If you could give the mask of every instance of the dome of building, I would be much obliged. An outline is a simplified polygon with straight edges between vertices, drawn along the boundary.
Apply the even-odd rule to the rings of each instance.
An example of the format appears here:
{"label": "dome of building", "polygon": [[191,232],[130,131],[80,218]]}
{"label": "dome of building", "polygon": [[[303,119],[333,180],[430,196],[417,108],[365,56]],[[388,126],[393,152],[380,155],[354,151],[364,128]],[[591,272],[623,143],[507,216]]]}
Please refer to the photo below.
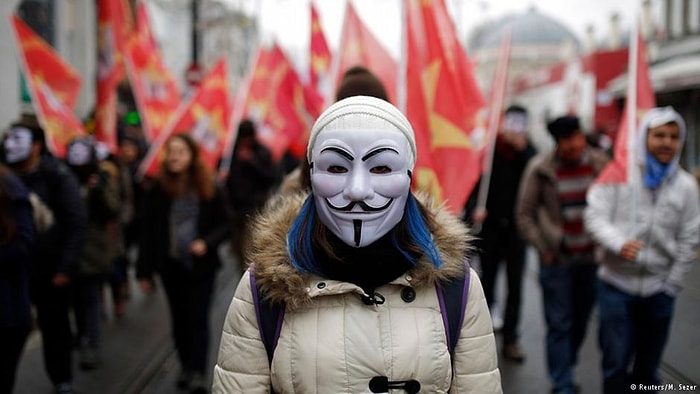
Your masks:
{"label": "dome of building", "polygon": [[512,31],[511,46],[526,45],[560,45],[572,42],[577,49],[580,45],[578,39],[571,30],[558,21],[539,12],[534,6],[524,13],[509,14],[493,22],[488,22],[476,28],[469,40],[467,47],[470,52],[498,47],[507,31]]}

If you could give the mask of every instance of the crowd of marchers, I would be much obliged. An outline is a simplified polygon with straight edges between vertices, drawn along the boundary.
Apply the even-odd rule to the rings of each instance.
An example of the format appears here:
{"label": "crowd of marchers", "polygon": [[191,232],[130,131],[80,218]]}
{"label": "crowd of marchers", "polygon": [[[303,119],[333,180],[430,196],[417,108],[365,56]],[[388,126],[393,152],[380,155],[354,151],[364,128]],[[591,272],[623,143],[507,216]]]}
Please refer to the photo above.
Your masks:
{"label": "crowd of marchers", "polygon": [[[636,149],[623,182],[609,182],[608,173],[616,169],[608,153],[590,144],[577,117],[561,116],[546,125],[555,143],[552,150],[538,153],[529,140],[528,112],[518,105],[507,108],[494,141],[491,173],[482,177],[457,218],[427,195],[410,190],[417,151],[412,124],[387,99],[382,84],[362,68],[349,71],[340,86],[337,99],[313,124],[305,158],[276,161],[257,139],[255,123],[241,120],[226,178],[217,178],[201,159],[197,143],[186,133],[168,138],[156,176],[141,178],[138,168],[148,146],[135,122],[120,129],[118,152],[110,153],[88,136],[67,142],[65,159],[52,156],[42,126],[30,115],[10,125],[0,144],[0,374],[0,392],[11,392],[26,339],[36,323],[41,332],[45,371],[59,394],[74,393],[72,359],[77,346],[78,364],[86,373],[103,365],[100,328],[104,305],[112,305],[115,317],[123,316],[129,295],[128,277],[133,271],[142,291],[149,294],[161,285],[169,306],[173,342],[180,365],[177,388],[194,393],[319,391],[324,392],[386,392],[393,388],[411,392],[502,392],[498,361],[521,363],[527,361],[518,339],[526,245],[537,250],[546,334],[546,363],[553,393],[576,393],[582,388],[575,375],[579,349],[587,333],[592,310],[598,306],[602,385],[604,393],[622,393],[635,385],[660,385],[659,368],[673,314],[673,307],[700,242],[700,202],[696,180],[678,164],[686,133],[684,121],[671,107],[651,109],[641,120]],[[219,265],[218,247],[227,241],[245,272],[227,315],[213,380],[208,381],[209,312]],[[506,285],[503,312],[499,311],[496,286],[500,263],[505,263]],[[108,285],[113,302],[102,299]]]}
{"label": "crowd of marchers", "polygon": [[[45,370],[57,393],[74,393],[72,359],[76,347],[79,367],[87,372],[100,367],[106,358],[100,348],[102,323],[106,306],[113,307],[112,315],[119,319],[124,315],[130,294],[129,275],[134,271],[142,291],[150,293],[156,284],[162,285],[168,300],[173,338],[182,369],[178,385],[193,392],[208,392],[210,384],[206,380],[209,333],[209,311],[216,273],[220,265],[218,246],[228,240],[240,254],[246,226],[245,219],[263,204],[282,176],[265,147],[257,142],[252,121],[241,121],[229,175],[217,184],[213,173],[200,161],[198,146],[188,134],[178,134],[168,140],[160,168],[155,177],[140,177],[138,169],[148,147],[139,129],[141,124],[126,117],[127,123],[120,130],[118,151],[112,155],[91,137],[75,138],[67,143],[65,158],[60,159],[51,153],[44,130],[33,116],[24,116],[10,125],[3,137],[0,152],[0,283],[0,340],[3,351],[0,357],[0,392],[12,393],[17,368],[27,337],[35,326],[41,333]],[[105,293],[113,298],[104,300]]]}

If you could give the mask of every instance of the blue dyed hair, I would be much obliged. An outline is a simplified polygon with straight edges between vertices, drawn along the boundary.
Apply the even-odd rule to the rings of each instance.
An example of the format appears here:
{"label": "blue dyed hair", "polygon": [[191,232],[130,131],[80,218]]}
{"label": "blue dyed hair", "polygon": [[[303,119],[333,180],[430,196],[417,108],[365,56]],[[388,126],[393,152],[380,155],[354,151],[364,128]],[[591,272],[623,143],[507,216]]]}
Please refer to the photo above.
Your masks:
{"label": "blue dyed hair", "polygon": [[310,273],[321,274],[320,270],[316,262],[313,251],[312,240],[313,225],[317,219],[315,204],[313,195],[309,195],[303,205],[299,213],[293,222],[287,237],[287,243],[292,265],[298,270],[303,273]]}
{"label": "blue dyed hair", "polygon": [[[397,229],[402,226],[408,239],[408,244],[412,244],[427,256],[435,267],[442,266],[442,261],[439,252],[431,236],[431,232],[424,218],[418,203],[413,194],[409,192],[403,217],[400,223],[392,230],[391,239],[392,243],[401,254],[413,265],[417,263],[419,256],[403,247],[407,242],[399,240]],[[294,220],[287,237],[288,248],[292,265],[302,273],[322,274],[313,253],[313,229],[317,221],[317,216],[314,198],[310,194],[303,205],[298,216]]]}
{"label": "blue dyed hair", "polygon": [[[427,256],[435,267],[441,267],[442,261],[439,252],[432,238],[430,231],[420,210],[417,201],[411,192],[408,194],[403,220],[405,222],[408,238],[414,244]],[[392,242],[401,253],[414,265],[417,261],[418,257],[401,247],[395,232],[392,238]]]}

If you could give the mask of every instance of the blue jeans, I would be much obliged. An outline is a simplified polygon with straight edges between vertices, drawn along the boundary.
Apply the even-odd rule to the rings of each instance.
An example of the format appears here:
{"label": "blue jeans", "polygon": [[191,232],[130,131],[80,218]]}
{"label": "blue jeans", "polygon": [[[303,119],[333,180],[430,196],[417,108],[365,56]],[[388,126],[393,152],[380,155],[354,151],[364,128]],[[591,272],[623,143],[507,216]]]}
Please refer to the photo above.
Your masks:
{"label": "blue jeans", "polygon": [[546,343],[547,362],[550,379],[555,393],[574,393],[573,370],[577,362],[578,352],[584,340],[589,319],[596,298],[596,276],[597,266],[591,263],[579,263],[581,264],[540,265],[540,282],[542,289],[544,312],[547,326]]}
{"label": "blue jeans", "polygon": [[631,384],[660,384],[658,371],[662,355],[667,339],[675,302],[675,298],[664,293],[660,293],[645,297],[628,294],[605,282],[599,280],[599,298],[600,320],[599,339],[603,357],[602,365],[603,373],[603,390],[606,394],[628,393]]}
{"label": "blue jeans", "polygon": [[74,308],[76,323],[77,335],[81,346],[85,346],[93,348],[99,347],[100,337],[101,315],[101,293],[104,281],[97,277],[77,278],[74,284]]}

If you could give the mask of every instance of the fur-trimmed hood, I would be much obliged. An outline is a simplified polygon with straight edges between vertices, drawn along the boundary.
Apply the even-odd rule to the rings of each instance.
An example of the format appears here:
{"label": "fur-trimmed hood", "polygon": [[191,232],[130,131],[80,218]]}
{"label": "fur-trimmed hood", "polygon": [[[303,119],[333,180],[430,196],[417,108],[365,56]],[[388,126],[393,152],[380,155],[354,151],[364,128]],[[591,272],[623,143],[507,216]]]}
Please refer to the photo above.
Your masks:
{"label": "fur-trimmed hood", "polygon": [[[246,252],[246,263],[251,264],[259,287],[273,303],[282,302],[291,307],[307,303],[311,299],[307,291],[308,283],[314,279],[314,275],[300,273],[291,263],[287,245],[287,235],[309,193],[276,196],[268,203],[266,209],[253,221],[249,248]],[[437,226],[432,236],[439,251],[443,262],[442,266],[437,268],[425,257],[421,257],[415,267],[410,270],[411,285],[416,287],[457,277],[464,274],[464,261],[472,246],[472,236],[460,220],[448,212],[444,206],[437,203],[426,195],[418,193],[415,197],[434,215]]]}

